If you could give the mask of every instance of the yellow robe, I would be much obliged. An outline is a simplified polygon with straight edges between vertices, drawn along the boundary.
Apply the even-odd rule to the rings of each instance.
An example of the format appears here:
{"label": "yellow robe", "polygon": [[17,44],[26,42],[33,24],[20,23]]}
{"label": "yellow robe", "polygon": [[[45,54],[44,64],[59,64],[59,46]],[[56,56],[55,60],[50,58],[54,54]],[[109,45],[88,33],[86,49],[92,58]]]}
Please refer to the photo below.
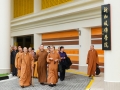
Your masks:
{"label": "yellow robe", "polygon": [[22,62],[21,67],[21,75],[19,83],[20,83],[20,86],[27,86],[31,85],[32,69],[34,66],[34,60],[32,56],[32,54],[31,56],[28,52],[27,54],[23,53],[21,57]]}
{"label": "yellow robe", "polygon": [[20,77],[21,71],[21,63],[22,63],[21,59],[22,53],[20,52],[19,51],[16,55],[15,62],[15,66],[17,69],[17,76]]}
{"label": "yellow robe", "polygon": [[[38,78],[36,77],[38,77],[37,66],[38,61],[35,61],[34,64],[35,68],[34,69],[34,77]],[[38,49],[36,52],[36,56],[39,52],[39,51]]]}

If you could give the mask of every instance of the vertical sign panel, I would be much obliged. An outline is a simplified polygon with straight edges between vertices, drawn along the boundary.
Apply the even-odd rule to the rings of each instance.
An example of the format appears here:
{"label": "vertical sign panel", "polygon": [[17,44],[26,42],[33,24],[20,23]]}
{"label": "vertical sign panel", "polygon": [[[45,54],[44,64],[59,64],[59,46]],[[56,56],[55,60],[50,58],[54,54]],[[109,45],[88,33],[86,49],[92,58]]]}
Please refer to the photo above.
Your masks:
{"label": "vertical sign panel", "polygon": [[107,5],[102,5],[101,8],[102,14],[101,12],[102,16],[102,49],[105,50],[111,50],[111,26],[110,13],[110,4],[105,4]]}

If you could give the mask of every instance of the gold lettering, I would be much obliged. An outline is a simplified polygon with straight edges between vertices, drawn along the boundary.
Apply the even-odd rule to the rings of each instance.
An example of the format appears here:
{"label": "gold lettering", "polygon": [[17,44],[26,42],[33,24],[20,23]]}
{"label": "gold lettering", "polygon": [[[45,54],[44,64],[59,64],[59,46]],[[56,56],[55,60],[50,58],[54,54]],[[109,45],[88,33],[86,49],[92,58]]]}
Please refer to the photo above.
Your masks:
{"label": "gold lettering", "polygon": [[104,45],[104,47],[108,48],[109,46],[108,47],[108,42],[105,42]]}
{"label": "gold lettering", "polygon": [[108,27],[104,28],[104,32],[107,33],[108,33],[108,28],[106,28]]}
{"label": "gold lettering", "polygon": [[108,15],[104,15],[104,19],[107,19],[108,17]]}
{"label": "gold lettering", "polygon": [[104,7],[104,12],[108,13],[108,8],[106,7]]}
{"label": "gold lettering", "polygon": [[104,37],[105,41],[109,40],[108,39],[108,36],[106,34]]}
{"label": "gold lettering", "polygon": [[105,26],[109,26],[108,25],[107,19],[104,23]]}

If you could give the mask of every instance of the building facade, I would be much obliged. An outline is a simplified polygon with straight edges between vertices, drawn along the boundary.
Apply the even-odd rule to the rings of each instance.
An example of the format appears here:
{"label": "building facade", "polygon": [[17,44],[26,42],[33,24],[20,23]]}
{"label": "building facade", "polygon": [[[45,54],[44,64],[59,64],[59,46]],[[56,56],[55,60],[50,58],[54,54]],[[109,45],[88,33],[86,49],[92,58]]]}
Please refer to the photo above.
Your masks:
{"label": "building facade", "polygon": [[[45,48],[49,45],[55,45],[57,49],[59,45],[60,46],[64,46],[66,51],[68,55],[71,59],[73,63],[72,67],[71,68],[80,70],[82,72],[86,72],[87,70],[86,57],[91,44],[93,44],[99,55],[99,59],[101,67],[101,71],[103,72],[104,70],[105,80],[104,78],[105,84],[105,90],[119,90],[120,86],[120,77],[119,79],[120,72],[119,68],[120,68],[119,62],[120,56],[119,40],[118,40],[120,36],[119,33],[120,12],[118,9],[120,1],[120,0],[1,0],[0,3],[1,8],[5,8],[4,9],[0,9],[1,14],[0,15],[0,27],[1,31],[0,38],[2,51],[6,54],[3,54],[3,52],[0,52],[0,57],[2,58],[0,61],[0,73],[5,73],[10,71],[9,59],[10,53],[8,52],[9,46],[18,45],[25,46],[30,47],[28,46],[34,47],[36,51],[37,50],[40,44],[44,44]],[[112,38],[111,36],[112,44],[111,42],[112,49],[109,51],[103,51],[102,48],[102,32],[101,11],[101,5],[103,5],[104,4],[111,4],[111,29]],[[9,37],[11,37],[10,41]],[[5,43],[7,44],[2,44]],[[4,58],[4,63],[3,61]]]}
{"label": "building facade", "polygon": [[[101,65],[103,65],[104,61],[104,52],[102,49],[102,38],[101,17],[101,5],[103,4],[103,0],[51,0],[23,0],[13,0],[13,5],[12,9],[13,11],[11,25],[11,45],[22,45],[16,39],[18,36],[21,37],[29,35],[32,37],[31,42],[26,46],[32,46],[37,50],[40,44],[44,44],[45,48],[49,45],[55,45],[57,50],[58,46],[64,46],[66,51],[68,55],[71,59],[74,65],[70,68],[82,70],[80,71],[85,72],[87,71],[86,59],[88,50],[89,50],[91,44],[95,44],[95,48],[98,52]],[[26,42],[28,42],[23,39],[22,43]],[[27,44],[23,45],[24,46]]]}

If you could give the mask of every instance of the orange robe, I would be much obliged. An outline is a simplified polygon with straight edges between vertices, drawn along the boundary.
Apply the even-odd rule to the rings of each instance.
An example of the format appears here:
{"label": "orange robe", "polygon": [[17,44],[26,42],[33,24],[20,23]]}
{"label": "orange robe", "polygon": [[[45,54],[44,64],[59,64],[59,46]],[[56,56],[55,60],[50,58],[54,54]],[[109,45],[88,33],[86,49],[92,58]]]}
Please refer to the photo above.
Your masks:
{"label": "orange robe", "polygon": [[34,66],[34,60],[32,56],[32,54],[31,56],[28,52],[27,54],[23,53],[21,57],[22,62],[21,67],[21,72],[20,83],[19,81],[21,87],[22,86],[27,86],[31,85],[32,69]]}
{"label": "orange robe", "polygon": [[90,75],[94,75],[95,77],[96,65],[97,64],[99,64],[98,55],[97,51],[95,49],[93,50],[89,50],[88,53],[87,57],[88,71],[87,73],[90,77]]}
{"label": "orange robe", "polygon": [[21,71],[21,61],[22,63],[21,58],[22,53],[20,52],[18,52],[15,59],[15,66],[17,69],[17,76],[20,77]]}
{"label": "orange robe", "polygon": [[[48,70],[48,74],[47,83],[50,84],[52,83],[55,84],[58,82],[58,62],[54,63],[55,60],[58,59],[60,60],[60,55],[56,52],[53,53],[51,52],[48,54],[47,61],[49,64]],[[49,58],[53,58],[53,60],[49,60]]]}
{"label": "orange robe", "polygon": [[43,83],[47,81],[47,57],[48,53],[44,50],[42,51],[38,51],[40,52],[36,54],[36,56],[38,59],[37,67],[38,77],[38,81],[41,83]]}

